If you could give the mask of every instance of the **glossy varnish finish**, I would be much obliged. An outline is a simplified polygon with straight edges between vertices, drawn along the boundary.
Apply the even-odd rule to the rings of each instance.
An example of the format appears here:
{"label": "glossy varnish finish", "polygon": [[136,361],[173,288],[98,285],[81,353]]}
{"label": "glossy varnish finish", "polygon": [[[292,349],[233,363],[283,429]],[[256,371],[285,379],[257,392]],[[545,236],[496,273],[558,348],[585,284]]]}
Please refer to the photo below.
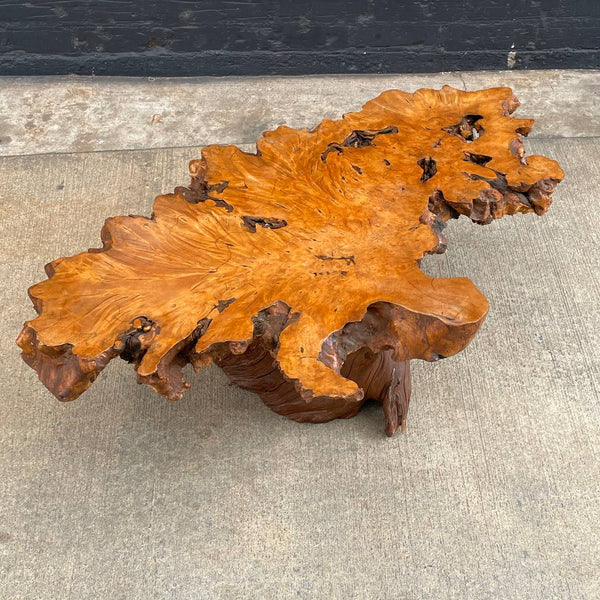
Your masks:
{"label": "glossy varnish finish", "polygon": [[110,360],[118,356],[135,364],[139,380],[174,401],[190,386],[182,377],[182,368],[189,362],[197,369],[213,360],[235,383],[258,394],[274,411],[299,421],[319,422],[355,415],[368,397],[382,402],[388,436],[405,423],[410,396],[409,359],[435,360],[457,353],[470,342],[487,314],[488,302],[467,278],[434,279],[419,270],[419,260],[427,253],[446,251],[441,231],[445,220],[463,215],[480,224],[517,212],[543,214],[551,202],[550,194],[564,175],[556,162],[540,156],[525,157],[521,136],[529,132],[534,121],[509,117],[519,104],[508,87],[466,93],[446,86],[440,90],[388,91],[338,121],[325,120],[313,131],[280,127],[259,139],[256,154],[244,153],[234,146],[208,146],[190,166],[191,184],[157,198],[151,218],[135,216],[109,218],[102,231],[103,247],[49,263],[46,280],[29,289],[39,317],[26,323],[18,340],[25,361],[37,371],[42,382],[61,400],[72,400],[86,390]]}

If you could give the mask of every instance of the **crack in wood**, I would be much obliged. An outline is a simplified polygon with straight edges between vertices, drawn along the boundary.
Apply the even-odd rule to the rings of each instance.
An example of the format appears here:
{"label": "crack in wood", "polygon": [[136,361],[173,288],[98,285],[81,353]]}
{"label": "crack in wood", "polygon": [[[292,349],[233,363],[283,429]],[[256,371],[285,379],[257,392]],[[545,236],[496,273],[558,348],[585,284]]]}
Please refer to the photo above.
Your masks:
{"label": "crack in wood", "polygon": [[420,159],[417,163],[421,168],[423,172],[419,180],[424,183],[433,177],[437,172],[437,163],[432,157]]}
{"label": "crack in wood", "polygon": [[248,216],[242,216],[241,219],[245,228],[252,233],[256,233],[256,226],[258,225],[266,229],[278,229],[287,226],[287,222],[283,219],[271,218],[256,217]]}
{"label": "crack in wood", "polygon": [[316,258],[326,261],[339,260],[345,260],[347,265],[353,264],[356,264],[354,255],[338,257],[334,257],[323,255],[316,255]]}
{"label": "crack in wood", "polygon": [[353,130],[352,132],[341,144],[337,142],[333,142],[329,144],[327,149],[321,154],[321,160],[325,162],[328,154],[334,151],[341,155],[344,147],[362,148],[370,145],[375,137],[379,135],[385,135],[398,133],[398,128],[394,126],[389,126],[379,130]]}

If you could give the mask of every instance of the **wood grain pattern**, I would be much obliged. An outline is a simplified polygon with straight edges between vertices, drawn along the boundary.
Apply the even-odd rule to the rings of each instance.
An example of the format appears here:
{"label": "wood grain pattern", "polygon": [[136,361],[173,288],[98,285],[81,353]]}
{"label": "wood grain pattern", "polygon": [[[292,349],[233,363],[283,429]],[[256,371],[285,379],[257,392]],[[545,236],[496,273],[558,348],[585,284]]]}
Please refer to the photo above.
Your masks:
{"label": "wood grain pattern", "polygon": [[88,388],[109,361],[118,356],[135,364],[139,380],[171,400],[177,400],[190,385],[182,378],[182,366],[217,362],[235,383],[258,394],[272,409],[295,420],[317,422],[355,415],[368,397],[383,402],[388,436],[405,423],[410,394],[409,359],[437,360],[459,352],[470,342],[487,314],[487,301],[468,278],[433,279],[420,272],[419,261],[425,254],[447,249],[441,232],[445,220],[464,215],[480,225],[516,212],[543,214],[551,203],[551,192],[564,175],[556,162],[540,156],[525,157],[521,136],[529,133],[534,121],[509,117],[519,104],[508,87],[465,93],[446,86],[439,91],[424,89],[410,95],[393,89],[338,121],[325,120],[312,131],[281,127],[258,140],[256,154],[245,153],[233,146],[208,146],[190,166],[191,184],[157,198],[151,218],[136,216],[110,218],[102,230],[103,247],[49,263],[46,268],[49,278],[29,290],[39,317],[26,323],[18,340],[25,361],[37,371],[43,383],[61,400],[72,400]]}

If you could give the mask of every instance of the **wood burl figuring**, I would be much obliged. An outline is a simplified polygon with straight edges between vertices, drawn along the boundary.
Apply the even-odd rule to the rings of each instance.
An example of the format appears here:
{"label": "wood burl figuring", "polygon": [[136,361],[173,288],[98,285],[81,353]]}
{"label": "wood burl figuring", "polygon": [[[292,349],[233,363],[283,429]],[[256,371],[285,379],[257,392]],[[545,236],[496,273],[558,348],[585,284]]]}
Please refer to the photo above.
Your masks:
{"label": "wood burl figuring", "polygon": [[433,361],[455,354],[467,346],[485,319],[489,303],[468,278],[430,278],[418,268],[423,255],[445,252],[444,221],[464,215],[479,225],[513,213],[545,213],[551,202],[551,193],[564,174],[556,162],[541,156],[525,156],[522,137],[530,132],[534,120],[511,118],[519,103],[508,87],[465,92],[446,86],[440,90],[422,89],[413,94],[389,90],[339,121],[325,120],[313,130],[280,127],[258,140],[256,153],[246,153],[234,146],[209,145],[190,165],[191,184],[156,198],[152,215],[110,217],[101,231],[103,247],[53,261],[46,266],[48,278],[28,290],[38,316],[26,323],[18,339],[24,361],[36,370],[42,383],[60,400],[73,400],[88,388],[111,359],[119,357],[134,364],[138,379],[170,400],[178,400],[189,386],[181,372],[188,362],[197,370],[214,361],[235,384],[258,394],[271,409],[294,420],[314,423],[355,416],[367,398],[382,402],[387,435],[405,426],[410,396],[410,359]]}

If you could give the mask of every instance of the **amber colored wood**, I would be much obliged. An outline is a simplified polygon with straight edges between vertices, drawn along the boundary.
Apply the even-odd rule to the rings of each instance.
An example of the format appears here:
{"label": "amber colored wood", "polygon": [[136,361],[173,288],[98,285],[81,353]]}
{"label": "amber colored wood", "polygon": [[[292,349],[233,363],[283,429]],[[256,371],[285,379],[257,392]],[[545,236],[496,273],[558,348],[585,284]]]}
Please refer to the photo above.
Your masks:
{"label": "amber colored wood", "polygon": [[534,121],[509,117],[519,104],[508,87],[466,93],[446,86],[440,90],[388,91],[337,121],[325,120],[314,130],[280,127],[259,139],[255,155],[231,146],[209,146],[190,164],[191,184],[156,198],[152,217],[126,216],[109,218],[102,231],[103,247],[51,262],[46,268],[48,278],[28,290],[39,316],[26,323],[18,340],[24,360],[37,371],[42,382],[60,400],[73,400],[89,387],[109,361],[118,356],[134,364],[139,382],[148,384],[169,400],[178,400],[189,386],[181,370],[189,362],[197,369],[213,360],[235,383],[258,394],[271,409],[298,421],[322,422],[355,415],[367,398],[382,402],[388,436],[405,425],[410,395],[409,359],[434,361],[457,353],[470,342],[487,314],[488,302],[468,278],[435,279],[425,275],[418,267],[424,254],[445,252],[446,244],[441,234],[445,220],[464,215],[480,225],[513,213],[545,213],[563,173],[556,162],[541,156],[525,156],[521,135],[528,135]]}

